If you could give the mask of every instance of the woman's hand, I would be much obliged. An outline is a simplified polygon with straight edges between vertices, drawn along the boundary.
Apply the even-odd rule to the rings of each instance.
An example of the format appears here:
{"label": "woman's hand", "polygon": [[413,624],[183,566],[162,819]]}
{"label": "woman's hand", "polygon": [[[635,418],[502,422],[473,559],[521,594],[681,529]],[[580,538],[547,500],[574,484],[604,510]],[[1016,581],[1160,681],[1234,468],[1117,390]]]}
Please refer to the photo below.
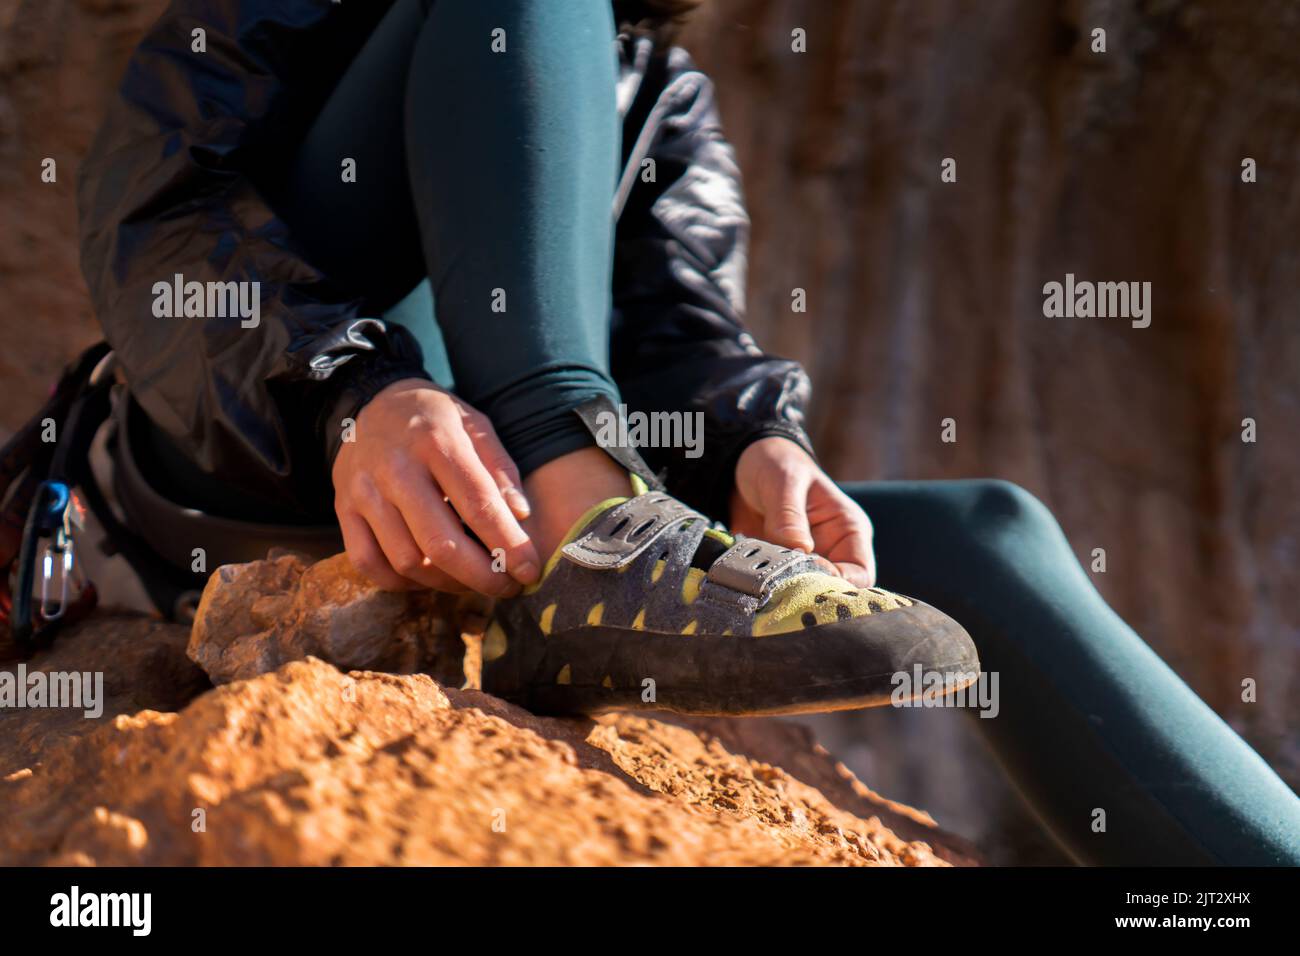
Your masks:
{"label": "woman's hand", "polygon": [[[426,587],[449,591],[473,590],[494,597],[507,597],[538,578],[540,564],[535,547],[519,523],[530,514],[517,469],[501,445],[488,419],[454,396],[422,379],[407,379],[389,385],[364,406],[355,423],[355,441],[343,442],[332,469],[336,511],[348,554],[354,565],[378,586],[392,590]],[[477,542],[465,531],[462,521],[479,537]]]}
{"label": "woman's hand", "polygon": [[860,587],[875,586],[876,572],[872,543],[873,527],[862,509],[845,495],[798,444],[782,437],[767,437],[748,445],[738,460],[731,504],[731,530],[787,547],[815,553],[831,562],[843,577]]}

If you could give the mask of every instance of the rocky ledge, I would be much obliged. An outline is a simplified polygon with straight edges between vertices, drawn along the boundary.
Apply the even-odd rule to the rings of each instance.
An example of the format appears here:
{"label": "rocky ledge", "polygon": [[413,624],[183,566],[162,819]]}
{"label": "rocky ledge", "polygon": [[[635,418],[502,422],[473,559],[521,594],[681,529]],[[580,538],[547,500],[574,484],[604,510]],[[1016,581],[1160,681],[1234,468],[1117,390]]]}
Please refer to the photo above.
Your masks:
{"label": "rocky ledge", "polygon": [[[481,617],[445,598],[384,594],[369,587],[339,558],[307,568],[294,557],[220,569],[205,593],[198,623],[190,630],[138,616],[100,612],[21,665],[28,686],[73,672],[104,675],[93,718],[72,707],[0,707],[0,864],[167,865],[467,864],[472,865],[967,865],[977,859],[968,843],[940,831],[926,814],[880,798],[815,743],[805,727],[777,720],[682,719],[619,713],[596,719],[543,719],[474,689]],[[15,686],[19,664],[7,663],[10,686]]]}

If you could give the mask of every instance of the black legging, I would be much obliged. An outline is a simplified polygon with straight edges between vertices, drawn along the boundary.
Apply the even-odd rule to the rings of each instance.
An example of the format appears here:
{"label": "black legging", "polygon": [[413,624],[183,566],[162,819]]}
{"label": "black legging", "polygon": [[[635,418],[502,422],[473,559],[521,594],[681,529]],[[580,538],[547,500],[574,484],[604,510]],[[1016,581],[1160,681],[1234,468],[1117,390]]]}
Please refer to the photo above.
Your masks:
{"label": "black legging", "polygon": [[[435,0],[399,0],[337,87],[291,165],[268,170],[291,228],[328,270],[370,290],[375,301],[395,302],[428,276],[437,302],[436,322],[427,299],[412,298],[388,318],[405,322],[422,342],[430,374],[488,413],[522,471],[591,441],[569,410],[592,394],[618,395],[608,373],[611,213],[619,145],[614,104],[613,32],[608,0]],[[985,669],[999,673],[999,716],[980,721],[1012,777],[1056,835],[1081,861],[1113,863],[1300,863],[1300,802],[1255,752],[1206,706],[1104,602],[1078,564],[1048,510],[1024,491],[1001,481],[848,485],[874,522],[882,584],[940,606],[966,626],[975,640]],[[500,26],[511,54],[493,54],[488,38]],[[506,290],[507,312],[492,312],[493,289]],[[356,160],[356,183],[342,181],[345,159]],[[1097,810],[1105,813],[1105,832],[1094,831]]]}
{"label": "black legging", "polygon": [[[1101,598],[1048,509],[1025,490],[1001,480],[850,483],[843,487],[872,518],[882,586],[934,603],[963,624],[976,642],[983,670],[999,673],[998,716],[976,721],[1015,785],[1062,844],[1081,862],[1127,865],[1203,864],[1300,865],[1300,799],[1224,721],[1212,711]],[[1099,810],[1104,812],[1105,831],[1094,830]]]}
{"label": "black legging", "polygon": [[[617,57],[610,0],[508,0],[397,0],[339,82],[289,164],[269,156],[262,182],[295,235],[325,272],[387,307],[396,303],[428,278],[437,304],[436,323],[427,297],[389,319],[405,322],[421,343],[434,378],[487,415],[523,475],[557,456],[594,442],[572,409],[598,395],[619,402],[609,366],[614,201],[621,136],[616,100]],[[344,178],[346,161],[354,163],[354,182]]]}

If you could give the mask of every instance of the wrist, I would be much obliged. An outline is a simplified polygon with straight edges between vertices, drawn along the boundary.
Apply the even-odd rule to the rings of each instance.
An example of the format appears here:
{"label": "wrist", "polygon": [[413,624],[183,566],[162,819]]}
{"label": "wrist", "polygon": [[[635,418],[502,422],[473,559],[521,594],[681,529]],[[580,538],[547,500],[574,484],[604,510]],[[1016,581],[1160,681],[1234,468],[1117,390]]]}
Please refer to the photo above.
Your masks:
{"label": "wrist", "polygon": [[365,407],[381,394],[397,386],[409,389],[421,383],[432,387],[431,380],[419,365],[403,363],[367,369],[342,383],[329,403],[321,424],[321,432],[324,443],[327,467],[331,467],[348,435],[355,431],[356,422]]}
{"label": "wrist", "polygon": [[790,475],[807,469],[820,470],[817,462],[803,442],[788,434],[780,433],[759,436],[751,440],[742,450],[736,460],[728,502],[730,510],[734,514],[738,505],[747,499],[755,501],[760,483],[776,474]]}
{"label": "wrist", "polygon": [[793,455],[810,460],[815,460],[809,448],[800,440],[794,436],[782,433],[759,436],[754,439],[743,448],[738,460],[743,459],[746,455],[766,457],[787,457]]}
{"label": "wrist", "polygon": [[814,468],[818,467],[815,459],[802,442],[791,436],[783,434],[777,434],[758,437],[747,444],[736,458],[735,475],[738,482],[744,476],[756,476],[758,472],[773,467],[809,466]]}

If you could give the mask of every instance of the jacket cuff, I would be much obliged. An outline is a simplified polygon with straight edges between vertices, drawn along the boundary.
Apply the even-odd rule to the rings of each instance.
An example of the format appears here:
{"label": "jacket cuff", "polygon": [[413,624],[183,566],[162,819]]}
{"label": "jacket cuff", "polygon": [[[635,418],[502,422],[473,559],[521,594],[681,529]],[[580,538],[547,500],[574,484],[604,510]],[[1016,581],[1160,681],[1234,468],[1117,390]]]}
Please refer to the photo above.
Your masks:
{"label": "jacket cuff", "polygon": [[[813,460],[817,462],[817,455],[805,430],[801,427],[789,422],[778,422],[764,425],[746,436],[736,446],[732,463],[732,471],[741,454],[749,445],[761,439],[769,437],[783,437],[793,441],[806,451]],[[735,478],[732,473],[728,478]]]}
{"label": "jacket cuff", "polygon": [[375,319],[357,319],[333,330],[328,340],[320,344],[316,356],[311,360],[314,367],[329,369],[319,380],[320,391],[314,401],[320,410],[316,422],[316,431],[324,457],[326,473],[331,469],[340,447],[362,409],[379,391],[399,380],[413,378],[432,380],[424,367],[422,352],[414,337],[402,325]]}

